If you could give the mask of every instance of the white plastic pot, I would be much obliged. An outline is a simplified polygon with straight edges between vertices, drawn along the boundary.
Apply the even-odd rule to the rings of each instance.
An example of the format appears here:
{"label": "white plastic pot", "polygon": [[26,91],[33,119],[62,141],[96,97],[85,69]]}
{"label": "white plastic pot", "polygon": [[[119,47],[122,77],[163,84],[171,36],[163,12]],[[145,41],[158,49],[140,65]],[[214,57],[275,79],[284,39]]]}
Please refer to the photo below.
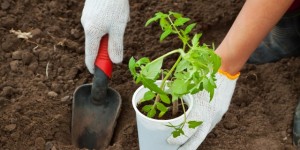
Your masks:
{"label": "white plastic pot", "polygon": [[[137,108],[137,104],[143,97],[145,92],[149,91],[149,89],[148,89],[143,86],[140,86],[135,92],[132,98],[132,104],[134,109],[136,113],[136,116],[138,132],[139,146],[140,150],[176,150],[178,149],[180,145],[174,145],[168,144],[167,139],[167,138],[173,134],[171,134],[174,129],[166,126],[170,123],[174,125],[178,125],[184,121],[184,115],[182,115],[176,118],[168,120],[159,120],[151,118],[148,117],[141,113]],[[193,106],[193,98],[191,95],[187,95],[183,97],[183,98],[186,103],[189,107],[187,111],[186,110],[186,115],[188,115],[191,110]],[[160,80],[155,83],[159,85],[161,84],[161,80]]]}

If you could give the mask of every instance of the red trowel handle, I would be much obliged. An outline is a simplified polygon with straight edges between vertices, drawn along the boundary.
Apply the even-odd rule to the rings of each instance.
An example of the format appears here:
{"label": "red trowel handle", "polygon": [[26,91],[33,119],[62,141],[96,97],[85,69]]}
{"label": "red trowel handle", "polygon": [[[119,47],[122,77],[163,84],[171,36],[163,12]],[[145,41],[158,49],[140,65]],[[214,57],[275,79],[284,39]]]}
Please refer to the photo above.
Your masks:
{"label": "red trowel handle", "polygon": [[104,72],[107,76],[107,77],[111,78],[112,73],[112,69],[113,65],[109,57],[108,52],[108,35],[104,35],[101,40],[100,43],[100,44],[97,57],[95,61],[95,66],[96,66]]}

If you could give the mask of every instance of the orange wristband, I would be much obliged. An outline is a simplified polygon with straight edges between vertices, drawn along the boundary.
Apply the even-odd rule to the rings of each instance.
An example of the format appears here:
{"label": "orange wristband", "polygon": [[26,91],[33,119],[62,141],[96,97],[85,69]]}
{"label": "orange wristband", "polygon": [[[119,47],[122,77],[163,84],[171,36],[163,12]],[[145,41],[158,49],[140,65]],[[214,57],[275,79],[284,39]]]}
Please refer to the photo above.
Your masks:
{"label": "orange wristband", "polygon": [[240,72],[236,73],[238,74],[233,75],[229,74],[229,73],[224,71],[220,69],[218,71],[220,74],[224,75],[228,78],[232,80],[233,80],[237,79],[240,75]]}

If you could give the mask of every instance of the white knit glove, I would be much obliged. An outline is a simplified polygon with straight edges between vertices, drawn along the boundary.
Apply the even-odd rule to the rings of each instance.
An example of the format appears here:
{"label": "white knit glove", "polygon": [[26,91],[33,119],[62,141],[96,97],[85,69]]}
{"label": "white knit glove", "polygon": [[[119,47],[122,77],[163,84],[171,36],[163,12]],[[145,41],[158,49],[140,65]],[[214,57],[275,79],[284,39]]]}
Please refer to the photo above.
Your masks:
{"label": "white knit glove", "polygon": [[204,140],[208,134],[222,118],[228,109],[235,87],[239,74],[235,76],[231,76],[232,79],[229,79],[230,74],[225,75],[226,73],[220,70],[216,75],[216,79],[217,79],[216,83],[217,87],[215,90],[215,94],[212,100],[210,102],[210,97],[208,92],[202,91],[194,95],[195,102],[194,100],[194,106],[191,111],[187,118],[187,121],[203,121],[203,123],[195,129],[191,129],[186,126],[184,126],[183,130],[186,136],[182,135],[174,139],[172,135],[167,139],[168,143],[172,144],[181,145],[180,150],[196,150],[199,146]]}
{"label": "white knit glove", "polygon": [[126,25],[129,20],[129,4],[128,0],[86,0],[82,13],[81,22],[83,26],[85,33],[85,62],[88,69],[90,73],[94,74],[94,63],[98,53],[99,44],[101,39],[103,35],[107,34],[109,35],[108,48],[108,53],[110,58],[113,63],[120,63],[123,59],[123,38]]}

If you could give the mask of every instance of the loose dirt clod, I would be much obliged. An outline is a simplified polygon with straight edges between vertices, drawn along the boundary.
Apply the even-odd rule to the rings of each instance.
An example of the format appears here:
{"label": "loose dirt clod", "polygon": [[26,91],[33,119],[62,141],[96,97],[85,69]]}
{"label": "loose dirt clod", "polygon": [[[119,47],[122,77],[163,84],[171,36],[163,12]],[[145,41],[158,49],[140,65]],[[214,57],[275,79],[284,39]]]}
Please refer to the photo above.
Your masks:
{"label": "loose dirt clod", "polygon": [[5,1],[1,3],[1,9],[3,10],[7,10],[10,6],[10,5],[9,1]]}
{"label": "loose dirt clod", "polygon": [[26,53],[22,53],[22,60],[25,65],[28,65],[32,62],[33,58],[33,54],[28,52],[24,52]]}
{"label": "loose dirt clod", "polygon": [[45,145],[45,141],[44,138],[40,137],[39,137],[35,139],[35,147],[39,150],[44,150]]}

